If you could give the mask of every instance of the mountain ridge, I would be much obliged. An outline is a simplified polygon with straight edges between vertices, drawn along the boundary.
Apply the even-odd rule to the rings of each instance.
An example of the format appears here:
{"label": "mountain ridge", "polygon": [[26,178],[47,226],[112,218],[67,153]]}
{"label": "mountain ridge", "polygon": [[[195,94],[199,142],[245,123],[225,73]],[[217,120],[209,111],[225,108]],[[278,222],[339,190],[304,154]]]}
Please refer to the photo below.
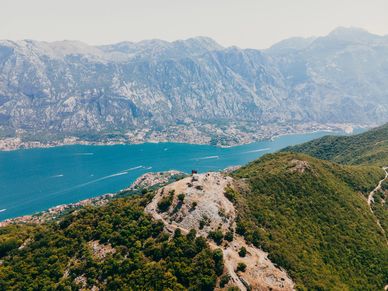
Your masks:
{"label": "mountain ridge", "polygon": [[[378,44],[341,42],[327,36],[317,38],[301,48],[284,48],[280,54],[267,50],[243,49],[235,47],[224,48],[208,38],[201,37],[173,42],[155,40],[135,43],[123,43],[101,46],[93,46],[71,41],[49,43],[30,41],[12,42],[0,41],[0,138],[20,138],[27,141],[50,141],[71,137],[100,141],[107,139],[130,143],[135,139],[174,140],[175,127],[180,127],[183,135],[191,136],[195,127],[206,144],[212,141],[220,145],[223,139],[229,146],[234,138],[240,143],[262,139],[265,134],[270,133],[270,137],[280,130],[286,133],[288,125],[294,129],[299,126],[332,128],[336,125],[376,125],[387,121],[388,65],[385,60],[388,53],[388,41]],[[228,139],[226,128],[234,126],[234,136]]]}

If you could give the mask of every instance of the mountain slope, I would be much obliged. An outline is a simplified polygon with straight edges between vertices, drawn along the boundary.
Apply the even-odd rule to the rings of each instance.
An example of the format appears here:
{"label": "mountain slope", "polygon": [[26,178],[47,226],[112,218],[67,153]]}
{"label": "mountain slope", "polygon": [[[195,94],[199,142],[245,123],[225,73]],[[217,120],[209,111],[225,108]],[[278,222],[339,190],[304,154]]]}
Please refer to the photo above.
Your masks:
{"label": "mountain slope", "polygon": [[[130,197],[115,199],[104,206],[85,207],[41,225],[10,225],[0,229],[0,287],[18,289],[32,287],[39,289],[43,286],[62,287],[66,286],[91,288],[95,286],[104,289],[121,288],[159,289],[165,286],[175,289],[211,290],[223,282],[229,286],[237,285],[244,289],[245,284],[255,287],[270,286],[276,290],[290,290],[290,279],[285,275],[284,268],[298,289],[349,290],[378,290],[388,283],[388,250],[385,237],[366,201],[366,197],[382,177],[381,169],[373,166],[342,166],[300,154],[280,153],[265,156],[233,173],[233,179],[218,173],[202,174],[184,179],[138,197]],[[246,272],[235,271],[239,262],[246,262]],[[248,253],[243,257],[238,254],[243,245]],[[224,193],[217,190],[225,185],[229,184]],[[235,209],[230,208],[230,201],[234,203]]]}
{"label": "mountain slope", "polygon": [[195,232],[184,236],[177,231],[172,239],[163,231],[163,223],[152,220],[143,210],[148,198],[136,198],[118,199],[102,207],[86,208],[65,216],[59,223],[46,224],[34,227],[24,226],[15,227],[11,225],[0,229],[0,286],[0,290],[47,289],[94,289],[98,288],[114,290],[160,290],[164,289],[183,290],[190,288],[194,290],[209,290],[215,286],[217,277],[223,269],[222,253],[210,250],[204,238],[195,238]]}
{"label": "mountain slope", "polygon": [[341,28],[324,37],[286,40],[265,51],[232,47],[225,48],[208,38],[202,37],[172,42],[152,40],[135,43],[126,42],[103,46],[90,46],[81,42],[67,41],[50,43],[27,40],[15,42],[11,41],[0,41],[0,137],[10,137],[19,136],[26,139],[53,140],[71,135],[90,140],[118,137],[124,141],[162,139],[173,139],[177,126],[192,134],[195,128],[209,142],[213,136],[227,136],[225,128],[235,125],[235,137],[248,132],[251,141],[259,138],[269,129],[261,126],[271,125],[273,133],[280,127],[294,127],[300,124],[314,124],[329,125],[346,123],[361,124],[379,124],[387,121],[388,111],[387,95],[388,89],[388,42],[386,38],[355,29]]}
{"label": "mountain slope", "polygon": [[240,169],[234,174],[235,178],[243,179],[244,183],[239,193],[235,193],[239,212],[238,232],[251,242],[269,252],[270,259],[287,270],[299,289],[318,290],[379,290],[388,283],[388,251],[385,235],[376,223],[376,219],[367,206],[365,195],[374,188],[383,175],[378,167],[365,167],[343,166],[315,159],[301,154],[281,153],[266,156]]}
{"label": "mountain slope", "polygon": [[338,163],[347,164],[372,164],[382,166],[388,166],[388,123],[382,126],[354,136],[327,136],[299,145],[285,148],[283,151],[290,151],[303,153],[322,159],[330,160]]}

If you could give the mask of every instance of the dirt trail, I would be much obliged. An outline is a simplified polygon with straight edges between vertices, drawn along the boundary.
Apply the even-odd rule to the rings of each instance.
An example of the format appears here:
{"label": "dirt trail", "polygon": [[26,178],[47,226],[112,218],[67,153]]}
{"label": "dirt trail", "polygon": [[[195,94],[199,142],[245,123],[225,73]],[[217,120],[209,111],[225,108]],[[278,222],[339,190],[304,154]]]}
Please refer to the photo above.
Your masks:
{"label": "dirt trail", "polygon": [[388,179],[388,167],[384,167],[381,169],[383,169],[386,175],[385,176],[382,180],[380,180],[378,184],[374,190],[370,192],[370,193],[367,200],[368,204],[370,206],[372,213],[373,211],[371,207],[371,203],[374,202],[374,194],[382,189],[382,183],[386,180]]}
{"label": "dirt trail", "polygon": [[[231,230],[235,230],[237,213],[233,203],[228,200],[224,194],[227,187],[233,186],[234,180],[226,175],[221,173],[207,173],[203,174],[196,174],[168,185],[158,190],[154,198],[145,208],[146,212],[150,213],[154,218],[162,221],[165,225],[166,230],[172,233],[178,228],[184,233],[188,233],[189,229],[195,229],[198,235],[207,238],[210,231],[221,230],[223,234]],[[294,284],[285,271],[278,268],[268,259],[268,254],[258,248],[247,244],[242,236],[235,234],[232,242],[224,241],[221,245],[217,245],[213,240],[208,239],[208,243],[212,249],[220,248],[223,252],[224,258],[225,272],[229,274],[231,278],[229,286],[235,286],[244,291],[248,289],[247,286],[252,290],[294,290]],[[160,212],[158,208],[158,201],[171,195],[173,192],[173,197],[171,205],[168,210],[164,212]],[[245,263],[247,267],[245,272],[236,272],[237,266],[240,262]],[[247,253],[245,257],[239,257],[239,251],[242,246],[246,249]],[[178,194],[184,194],[184,200],[178,200]]]}
{"label": "dirt trail", "polygon": [[[382,185],[385,180],[388,180],[388,167],[384,167],[381,169],[383,169],[386,175],[385,176],[382,180],[380,180],[378,184],[374,190],[370,192],[370,193],[368,196],[367,202],[369,206],[371,213],[375,216],[377,225],[381,230],[384,235],[385,235],[386,243],[388,246],[388,241],[386,237],[386,233],[379,220],[376,215],[375,215],[372,207],[372,203],[374,203],[374,196],[378,191],[382,191]],[[384,287],[387,287],[388,289],[388,285]]]}

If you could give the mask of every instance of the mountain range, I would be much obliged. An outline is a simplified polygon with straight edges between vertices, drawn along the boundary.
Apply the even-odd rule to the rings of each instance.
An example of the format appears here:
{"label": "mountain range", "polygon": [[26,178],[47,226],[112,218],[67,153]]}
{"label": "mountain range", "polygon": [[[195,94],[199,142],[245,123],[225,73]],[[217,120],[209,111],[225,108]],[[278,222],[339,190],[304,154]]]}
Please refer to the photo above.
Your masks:
{"label": "mountain range", "polygon": [[243,49],[236,47],[223,47],[210,38],[199,37],[171,42],[151,40],[136,43],[124,42],[110,45],[94,46],[75,41],[45,42],[29,40],[16,41],[0,40],[0,138],[15,137],[44,141],[73,136],[88,139],[117,136],[128,141],[135,131],[147,130],[136,137],[141,141],[152,138],[159,140],[158,134],[163,134],[167,140],[174,140],[177,126],[193,136],[194,129],[207,136],[206,142],[223,135],[228,127],[235,126],[237,137],[240,132],[248,132],[252,139],[259,139],[260,131],[270,131],[274,127],[294,127],[301,124],[316,124],[321,125],[338,124],[375,125],[388,121],[388,37],[375,35],[357,28],[337,28],[326,36],[311,38],[293,38],[282,41],[265,50]]}

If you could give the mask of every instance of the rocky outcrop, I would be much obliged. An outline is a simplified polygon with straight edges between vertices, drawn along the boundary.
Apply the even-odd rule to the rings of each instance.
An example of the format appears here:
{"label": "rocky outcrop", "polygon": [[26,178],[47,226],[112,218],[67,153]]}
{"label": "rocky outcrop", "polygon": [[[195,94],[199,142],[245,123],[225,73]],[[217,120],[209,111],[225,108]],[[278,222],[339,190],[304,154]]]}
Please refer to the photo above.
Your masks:
{"label": "rocky outcrop", "polygon": [[102,244],[98,241],[91,241],[87,243],[92,252],[93,256],[96,260],[104,260],[107,256],[107,255],[116,253],[116,249],[114,248],[109,244]]}
{"label": "rocky outcrop", "polygon": [[[219,248],[223,251],[225,267],[225,273],[231,277],[228,286],[236,286],[242,290],[250,289],[255,290],[293,290],[294,284],[285,271],[278,268],[268,259],[268,254],[261,250],[246,243],[243,237],[235,233],[237,212],[233,204],[224,194],[226,190],[234,187],[235,180],[223,173],[210,172],[212,173],[195,174],[161,188],[156,193],[152,201],[146,206],[145,211],[151,214],[155,219],[163,221],[167,231],[171,233],[178,229],[186,233],[194,229],[198,235],[205,237],[213,248]],[[222,242],[212,237],[221,232],[223,237],[232,236]],[[245,271],[238,271],[238,263],[243,263],[247,266]],[[239,252],[244,247],[246,251],[245,256],[240,256]]]}

